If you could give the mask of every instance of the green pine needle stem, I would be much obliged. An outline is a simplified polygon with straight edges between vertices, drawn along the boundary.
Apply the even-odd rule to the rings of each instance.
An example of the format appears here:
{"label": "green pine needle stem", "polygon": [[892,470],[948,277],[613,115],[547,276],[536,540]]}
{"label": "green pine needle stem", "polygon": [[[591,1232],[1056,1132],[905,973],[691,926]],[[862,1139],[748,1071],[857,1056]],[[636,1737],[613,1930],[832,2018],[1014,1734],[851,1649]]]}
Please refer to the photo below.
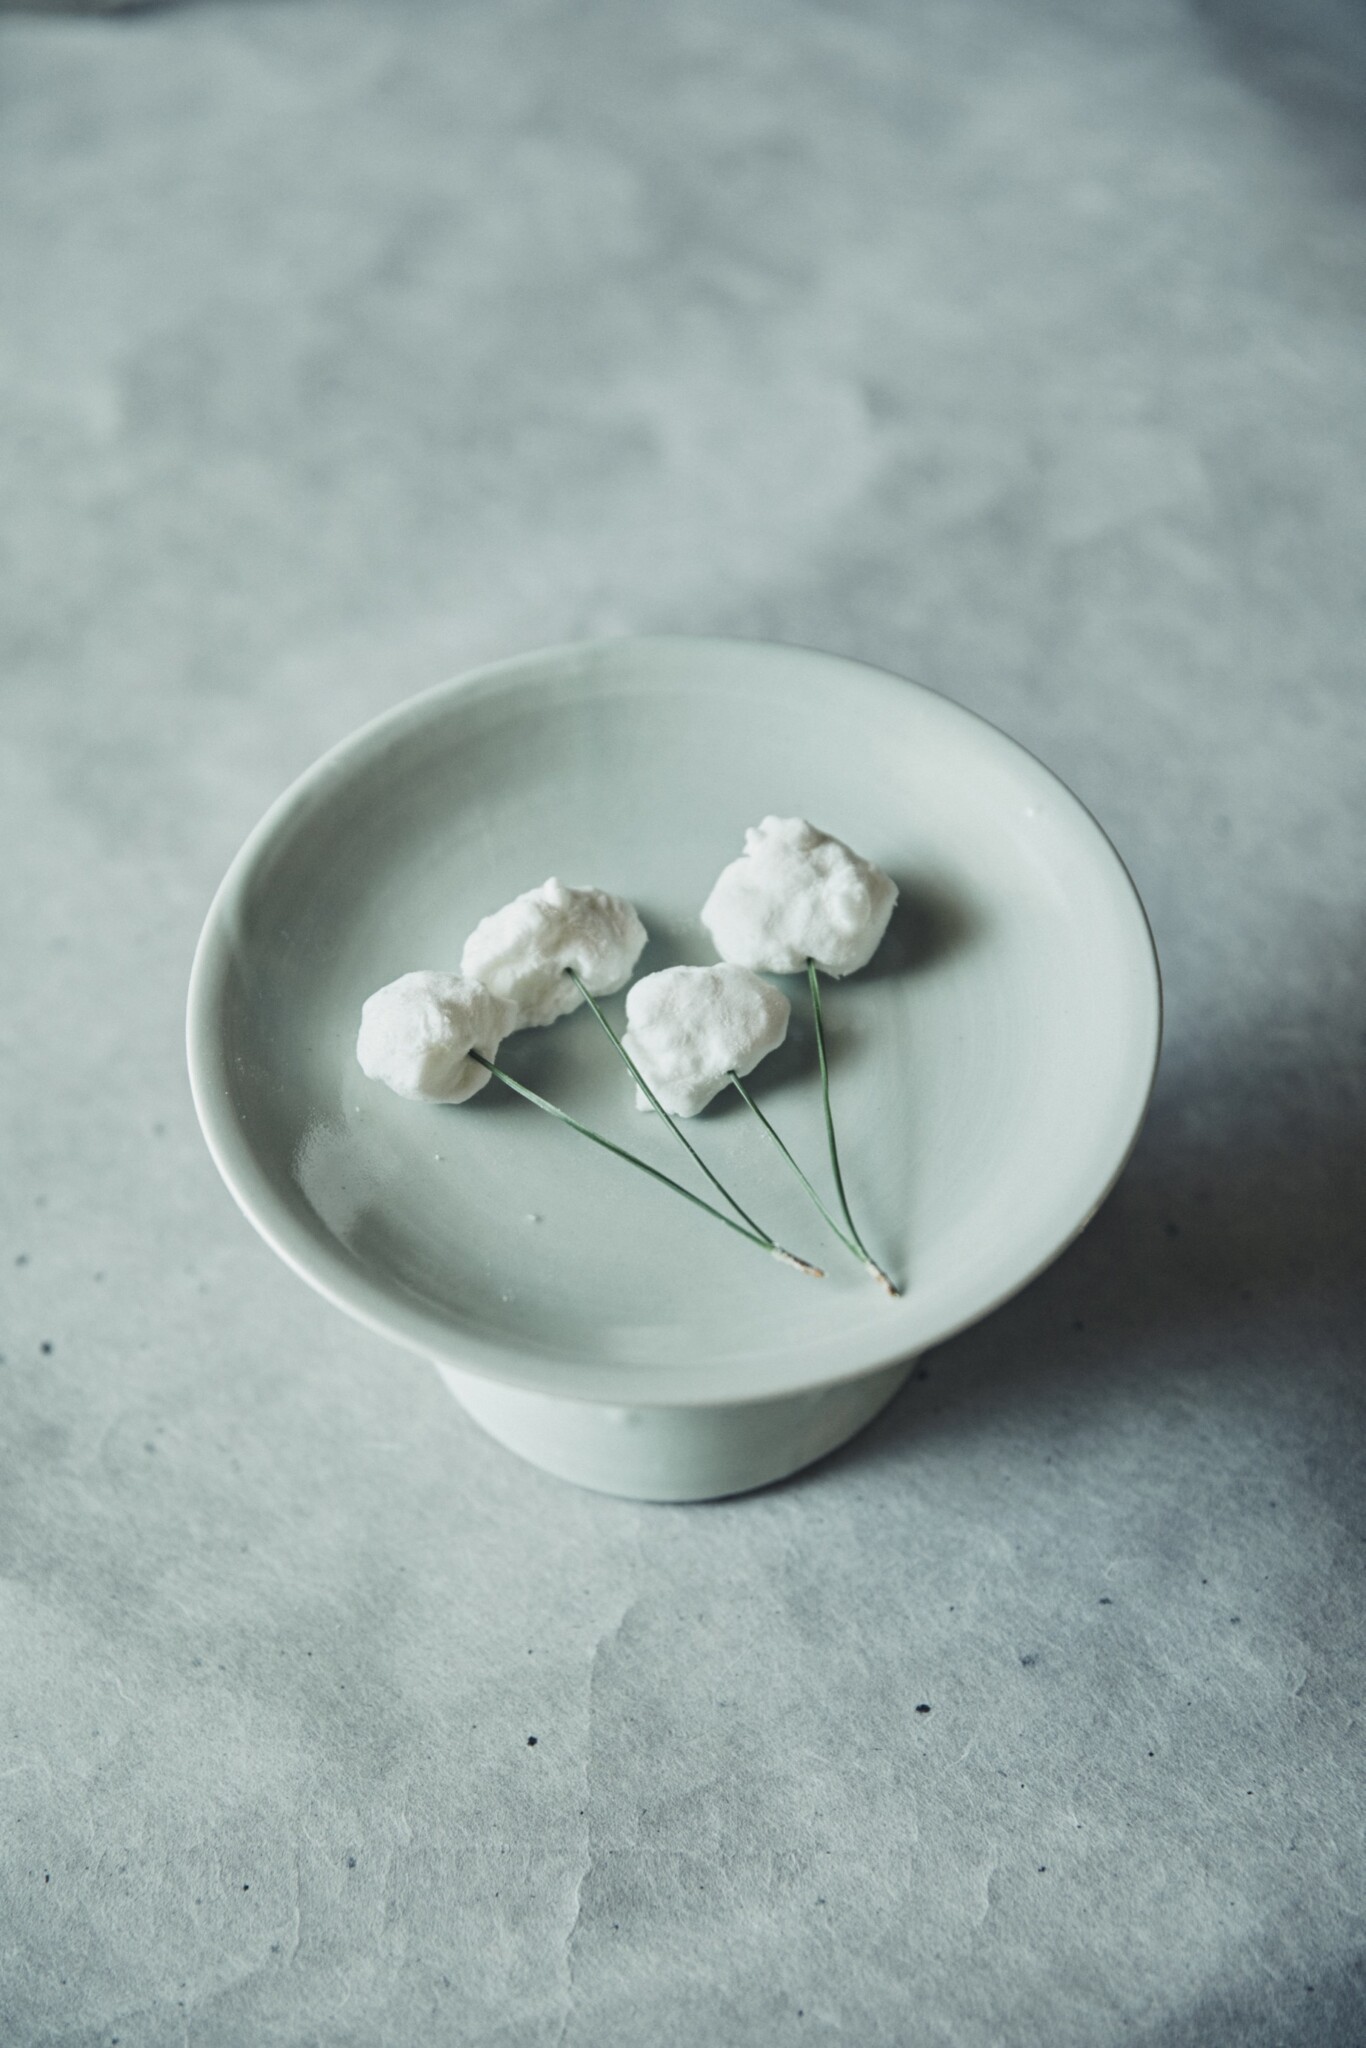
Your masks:
{"label": "green pine needle stem", "polygon": [[830,1160],[840,1208],[846,1224],[853,1248],[870,1272],[891,1296],[898,1296],[899,1290],[867,1250],[853,1220],[846,1194],[839,1158],[830,1094],[828,1063],[818,973],[815,960],[808,958],[807,967],[822,1088],[822,1097]]}
{"label": "green pine needle stem", "polygon": [[646,1081],[616,1032],[575,970],[570,967],[569,972],[581,994],[654,1111],[690,1155],[697,1166],[746,1225],[766,1242],[773,1242],[750,1214],[742,1207],[707,1164],[677,1123],[663,1107]]}
{"label": "green pine needle stem", "polygon": [[824,1277],[822,1270],[790,1253],[756,1229],[748,1228],[630,1151],[576,1120],[566,1112],[539,1095],[475,1049],[468,1056],[512,1091],[588,1140],[641,1171],[717,1220],[735,1233],[781,1261],[812,1277]]}

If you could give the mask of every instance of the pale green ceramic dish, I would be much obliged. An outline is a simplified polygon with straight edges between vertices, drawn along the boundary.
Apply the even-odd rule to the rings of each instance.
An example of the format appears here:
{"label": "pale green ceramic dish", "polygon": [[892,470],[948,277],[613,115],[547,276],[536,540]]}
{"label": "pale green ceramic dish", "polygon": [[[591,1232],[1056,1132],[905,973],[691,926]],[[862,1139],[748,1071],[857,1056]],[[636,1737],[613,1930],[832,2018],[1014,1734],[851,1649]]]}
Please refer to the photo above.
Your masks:
{"label": "pale green ceramic dish", "polygon": [[[781,1476],[851,1433],[896,1390],[912,1357],[1000,1304],[1054,1258],[1101,1204],[1134,1142],[1153,1082],[1161,1026],[1158,970],[1144,912],[1121,862],[1089,814],[1043,766],[989,725],[927,690],[830,655],[759,644],[648,638],[547,650],[479,670],[398,707],[329,753],[279,800],[235,859],[208,916],[192,975],[188,1023],[190,1071],[205,1136],[229,1187],[257,1229],[311,1285],[372,1328],[432,1358],[478,1419],[528,1457],[583,1483],[660,1499],[731,1492]],[[892,1304],[830,1238],[739,1102],[719,1103],[688,1127],[720,1173],[775,1235],[828,1270],[824,1282],[805,1281],[492,1084],[468,1106],[438,1109],[402,1102],[359,1074],[353,1047],[363,997],[407,969],[458,966],[464,936],[481,915],[551,874],[629,895],[652,933],[640,970],[714,957],[696,912],[749,825],[767,812],[803,814],[885,866],[902,884],[902,904],[871,968],[825,990],[832,1072],[850,1198],[870,1247],[906,1287]],[[533,1087],[674,1173],[683,1155],[633,1104],[627,1080],[590,1014],[505,1041],[503,1063]],[[813,1175],[825,1173],[819,1090],[802,984],[795,983],[792,1038],[754,1077],[764,1105]]]}

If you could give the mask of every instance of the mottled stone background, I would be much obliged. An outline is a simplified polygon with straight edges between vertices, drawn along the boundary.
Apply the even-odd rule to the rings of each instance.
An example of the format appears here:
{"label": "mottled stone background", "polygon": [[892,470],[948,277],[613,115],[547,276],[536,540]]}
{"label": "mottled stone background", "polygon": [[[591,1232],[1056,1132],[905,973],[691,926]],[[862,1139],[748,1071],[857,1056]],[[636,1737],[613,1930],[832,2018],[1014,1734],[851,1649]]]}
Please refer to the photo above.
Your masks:
{"label": "mottled stone background", "polygon": [[[7,2048],[855,2044],[948,2048],[1355,2048],[1366,2036],[1363,1960],[1363,800],[1366,796],[1366,16],[1347,0],[788,0],[463,0],[246,0],[87,18],[9,14],[0,25],[0,807],[4,1127],[0,1214],[0,2036]],[[870,1433],[797,1484],[710,1509],[641,1508],[570,1491],[517,1464],[468,1424],[429,1370],[334,1314],[279,1266],[232,1209],[196,1133],[180,1050],[185,976],[207,899],[240,838],[287,780],[357,722],[467,664],[558,639],[638,629],[761,635],[823,645],[914,674],[995,719],[1060,770],[1114,835],[1150,905],[1169,984],[1169,1041],[1152,1120],[1122,1187],[1082,1242],[1015,1304],[934,1355]]]}

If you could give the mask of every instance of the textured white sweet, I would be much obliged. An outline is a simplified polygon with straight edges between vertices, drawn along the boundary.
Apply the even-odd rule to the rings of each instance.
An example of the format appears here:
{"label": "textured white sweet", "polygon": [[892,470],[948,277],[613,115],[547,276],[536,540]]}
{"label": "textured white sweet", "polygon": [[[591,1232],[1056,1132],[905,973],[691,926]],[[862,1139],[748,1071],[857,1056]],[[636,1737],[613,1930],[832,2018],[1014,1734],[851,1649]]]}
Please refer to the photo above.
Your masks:
{"label": "textured white sweet", "polygon": [[[677,1116],[694,1116],[726,1086],[732,1070],[743,1076],[785,1040],[791,1007],[783,993],[744,967],[724,964],[706,967],[676,966],[647,976],[630,988],[626,1003],[628,1026],[623,1043],[663,1106]],[[637,1107],[649,1109],[647,1097],[637,1088]]]}
{"label": "textured white sweet", "polygon": [[755,969],[785,973],[803,971],[809,957],[830,976],[844,976],[865,966],[881,941],[897,899],[897,887],[883,871],[803,819],[768,817],[745,833],[745,853],[722,871],[700,915],[724,959]]}
{"label": "textured white sweet", "polygon": [[491,1075],[468,1055],[475,1049],[492,1061],[504,1036],[515,1027],[515,1008],[478,982],[450,972],[419,970],[403,975],[370,996],[363,1005],[356,1055],[364,1073],[407,1099],[441,1103],[463,1103],[486,1085]]}
{"label": "textured white sweet", "polygon": [[516,1006],[517,1020],[512,1029],[547,1025],[581,1005],[582,998],[567,970],[573,967],[593,996],[613,994],[626,984],[648,936],[631,903],[598,889],[569,887],[553,877],[481,920],[465,944],[461,969]]}

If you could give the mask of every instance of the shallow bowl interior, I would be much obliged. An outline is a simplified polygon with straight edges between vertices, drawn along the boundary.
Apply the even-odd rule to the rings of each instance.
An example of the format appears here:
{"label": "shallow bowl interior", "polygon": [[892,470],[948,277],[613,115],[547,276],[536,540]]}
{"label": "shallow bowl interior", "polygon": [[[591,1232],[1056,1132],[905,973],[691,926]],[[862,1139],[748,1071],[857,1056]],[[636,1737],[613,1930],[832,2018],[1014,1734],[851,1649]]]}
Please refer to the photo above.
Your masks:
{"label": "shallow bowl interior", "polygon": [[[628,1404],[731,1402],[826,1384],[923,1349],[1000,1303],[1058,1253],[1102,1201],[1134,1139],[1151,1087],[1159,1033],[1158,973],[1143,911],[1120,861],[1088,813],[1049,772],[995,729],[929,691],[834,657],[763,644],[624,639],[500,663],[405,704],[341,745],[288,791],[245,845],[214,902],[196,960],[188,1017],[191,1072],[205,1135],[234,1195],[275,1249],[324,1295],[394,1339],[461,1367],[528,1388]],[[360,1075],[353,1049],[363,997],[408,968],[458,966],[464,936],[481,915],[552,874],[630,896],[652,934],[640,970],[715,958],[696,912],[749,825],[767,812],[804,814],[889,869],[903,892],[886,942],[862,975],[825,986],[834,1091],[849,1198],[870,1246],[907,1290],[891,1304],[826,1232],[742,1105],[732,1095],[687,1127],[716,1169],[773,1234],[827,1269],[825,1281],[804,1280],[497,1086],[458,1109],[407,1104]],[[687,1164],[663,1128],[635,1110],[627,1077],[590,1014],[506,1040],[503,1062],[530,1085],[673,1174]],[[753,1077],[765,1107],[814,1178],[826,1175],[819,1089],[803,982],[795,982],[790,1042]]]}

